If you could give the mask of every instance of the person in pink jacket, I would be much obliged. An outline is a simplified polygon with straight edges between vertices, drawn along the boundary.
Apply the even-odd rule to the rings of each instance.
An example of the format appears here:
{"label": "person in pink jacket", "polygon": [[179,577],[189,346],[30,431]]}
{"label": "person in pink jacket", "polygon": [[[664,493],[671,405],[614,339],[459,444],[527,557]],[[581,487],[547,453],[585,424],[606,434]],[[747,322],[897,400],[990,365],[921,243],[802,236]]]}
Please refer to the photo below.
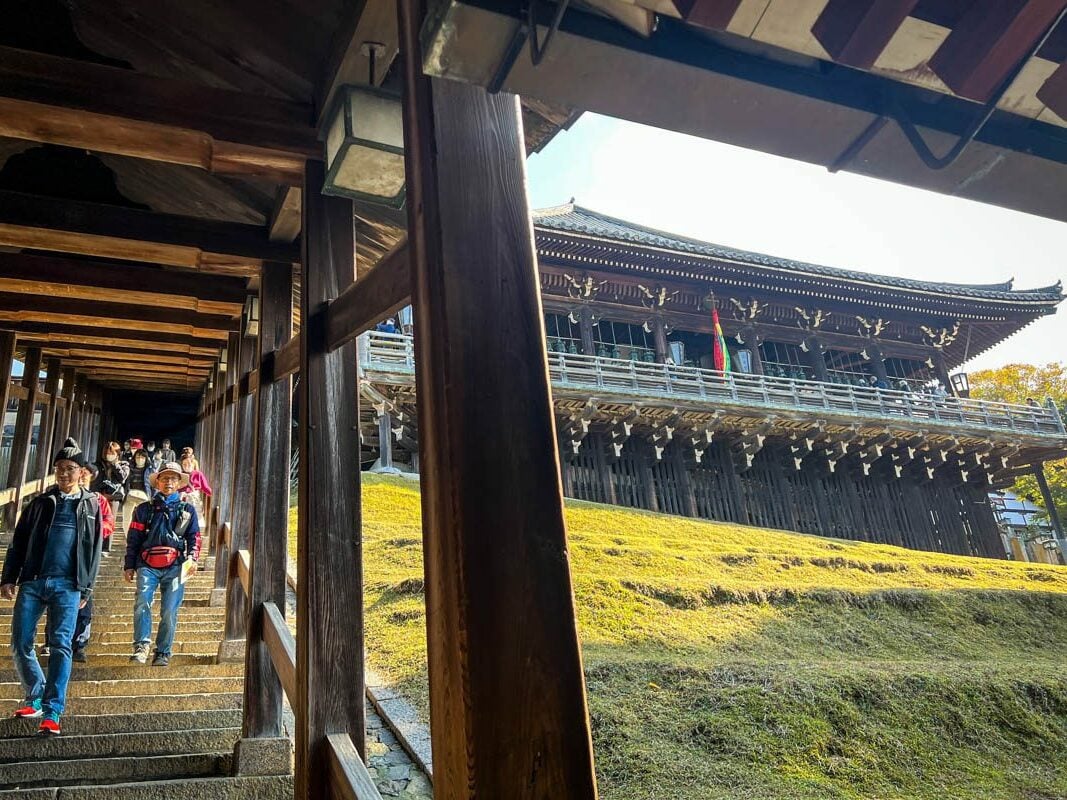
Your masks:
{"label": "person in pink jacket", "polygon": [[183,492],[183,498],[194,506],[200,519],[204,519],[204,498],[212,496],[212,490],[205,475],[199,468],[199,463],[191,449],[187,448],[182,454],[181,465],[183,472],[188,475],[189,485]]}

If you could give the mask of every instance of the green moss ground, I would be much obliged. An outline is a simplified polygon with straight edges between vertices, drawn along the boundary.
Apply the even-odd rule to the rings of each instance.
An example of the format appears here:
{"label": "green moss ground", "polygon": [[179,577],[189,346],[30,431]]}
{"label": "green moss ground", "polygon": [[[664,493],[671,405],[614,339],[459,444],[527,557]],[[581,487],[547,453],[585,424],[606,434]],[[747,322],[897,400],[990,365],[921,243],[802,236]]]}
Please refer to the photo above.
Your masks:
{"label": "green moss ground", "polygon": [[[744,798],[931,798],[1049,800],[1067,795],[1067,569],[942,555],[569,502],[567,520],[601,794],[609,800]],[[405,479],[364,476],[364,539],[368,659],[425,713],[427,706],[418,485]]]}

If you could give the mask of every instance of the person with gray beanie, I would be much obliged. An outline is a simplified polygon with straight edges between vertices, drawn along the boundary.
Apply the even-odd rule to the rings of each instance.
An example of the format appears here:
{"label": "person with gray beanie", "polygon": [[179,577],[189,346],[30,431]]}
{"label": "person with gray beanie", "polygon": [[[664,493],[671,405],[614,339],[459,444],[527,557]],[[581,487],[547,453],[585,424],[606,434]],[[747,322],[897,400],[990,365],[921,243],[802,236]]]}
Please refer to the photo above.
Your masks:
{"label": "person with gray beanie", "polygon": [[[53,460],[56,485],[32,500],[24,509],[18,521],[0,575],[0,598],[15,601],[11,625],[11,645],[15,670],[26,697],[14,713],[15,718],[43,718],[37,732],[42,735],[60,734],[60,718],[65,708],[67,685],[71,674],[72,642],[78,611],[91,597],[101,558],[104,522],[98,496],[78,485],[87,460],[75,440],[68,438]],[[46,637],[50,649],[47,678],[41,668],[34,647],[39,620],[47,613]]]}

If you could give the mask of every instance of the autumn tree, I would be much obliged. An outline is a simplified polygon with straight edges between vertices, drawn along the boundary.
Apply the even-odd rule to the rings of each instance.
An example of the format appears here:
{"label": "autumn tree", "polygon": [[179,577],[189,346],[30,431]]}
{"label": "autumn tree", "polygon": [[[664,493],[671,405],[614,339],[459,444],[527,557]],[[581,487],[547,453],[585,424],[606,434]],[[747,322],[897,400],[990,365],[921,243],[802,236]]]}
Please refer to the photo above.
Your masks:
{"label": "autumn tree", "polygon": [[[971,398],[1011,403],[1024,403],[1031,398],[1044,405],[1048,399],[1052,400],[1060,411],[1061,416],[1067,417],[1067,364],[1056,362],[1043,365],[1021,364],[1012,364],[996,369],[979,371],[970,374]],[[1067,519],[1067,459],[1045,463],[1045,471],[1052,495],[1061,519]],[[1044,509],[1044,502],[1033,476],[1024,476],[1016,480],[1013,490],[1018,496],[1031,500]]]}

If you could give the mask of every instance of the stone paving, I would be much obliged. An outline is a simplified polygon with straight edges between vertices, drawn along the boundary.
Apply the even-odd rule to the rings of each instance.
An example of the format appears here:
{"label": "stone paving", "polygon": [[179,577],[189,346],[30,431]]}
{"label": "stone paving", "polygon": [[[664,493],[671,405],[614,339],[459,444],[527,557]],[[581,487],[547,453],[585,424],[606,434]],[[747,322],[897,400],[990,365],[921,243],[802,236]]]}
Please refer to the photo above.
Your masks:
{"label": "stone paving", "polygon": [[383,797],[418,798],[422,800],[432,800],[432,787],[425,775],[413,762],[401,746],[394,735],[384,724],[380,716],[368,705],[367,714],[367,745],[368,767]]}

